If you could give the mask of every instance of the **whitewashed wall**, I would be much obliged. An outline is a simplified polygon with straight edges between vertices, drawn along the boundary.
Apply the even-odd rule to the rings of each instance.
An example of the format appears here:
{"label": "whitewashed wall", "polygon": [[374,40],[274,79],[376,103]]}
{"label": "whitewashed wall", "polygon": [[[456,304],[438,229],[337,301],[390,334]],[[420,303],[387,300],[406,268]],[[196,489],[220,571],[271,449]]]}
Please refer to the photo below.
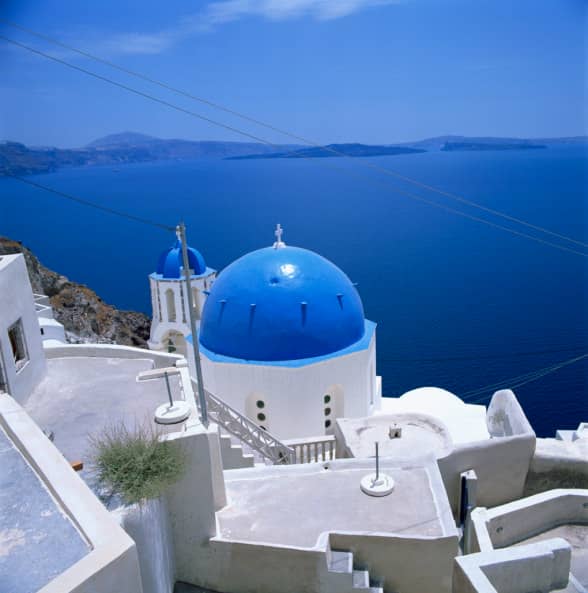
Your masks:
{"label": "whitewashed wall", "polygon": [[129,507],[124,507],[113,512],[127,533],[135,542],[137,549],[143,589],[143,593],[173,593],[175,581],[175,567],[173,553],[173,544],[167,508],[165,498],[146,501],[140,504]]}
{"label": "whitewashed wall", "polygon": [[[45,372],[46,366],[39,324],[35,309],[33,295],[24,259],[21,254],[0,256],[0,364],[9,393],[20,403],[24,403]],[[26,346],[28,362],[17,371],[8,337],[8,329],[20,319],[21,320]]]}
{"label": "whitewashed wall", "polygon": [[[375,333],[367,349],[299,367],[272,366],[260,364],[245,364],[216,362],[209,359],[204,353],[201,357],[205,386],[209,391],[277,436],[284,439],[332,434],[337,417],[360,417],[370,415],[380,408],[381,395],[375,373]],[[191,349],[187,349],[193,376],[194,366]],[[323,397],[328,394],[332,397],[329,404],[325,404]],[[258,399],[264,402],[263,409],[256,406]],[[324,422],[331,419],[331,426],[327,429]],[[328,406],[332,412],[327,416],[324,411]],[[259,413],[266,415],[264,421],[258,418]]]}

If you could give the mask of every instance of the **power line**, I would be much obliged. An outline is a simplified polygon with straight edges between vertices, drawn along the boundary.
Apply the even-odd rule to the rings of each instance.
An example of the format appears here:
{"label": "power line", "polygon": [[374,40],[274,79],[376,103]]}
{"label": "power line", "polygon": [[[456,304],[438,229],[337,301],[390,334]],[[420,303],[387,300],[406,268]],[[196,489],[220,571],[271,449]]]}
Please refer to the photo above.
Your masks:
{"label": "power line", "polygon": [[[4,19],[0,19],[4,23],[11,27],[98,62],[124,73],[177,94],[237,117],[254,124],[323,150],[337,156],[352,158],[351,156],[330,146],[325,146],[314,140],[283,129],[213,101],[194,94],[131,69],[127,68],[89,52],[80,49],[33,30]],[[363,165],[384,174],[388,175],[459,202],[481,210],[504,219],[563,240],[588,248],[588,243],[586,243],[534,224],[495,209],[483,205],[453,193],[419,181],[388,168],[366,161]]]}
{"label": "power line", "polygon": [[480,395],[503,388],[516,388],[537,380],[547,375],[588,357],[588,353],[586,353],[568,360],[537,370],[492,384],[473,390],[463,393],[460,397],[468,403],[477,403],[486,399],[488,396],[479,397]]}
{"label": "power line", "polygon": [[38,188],[67,199],[86,206],[136,222],[148,225],[168,231],[175,232],[175,227],[169,226],[159,223],[118,210],[98,204],[89,200],[83,199],[39,183],[8,173],[4,173],[8,176],[25,184]]}
{"label": "power line", "polygon": [[[197,118],[212,124],[267,145],[277,148],[275,144],[263,138],[207,117],[196,112],[182,107],[91,71],[51,55],[0,34],[0,39],[33,53],[49,59],[102,81],[175,110]],[[588,254],[536,237],[461,211],[451,207],[425,198],[412,192],[394,187],[392,191],[418,201],[469,219],[542,244],[586,258]],[[324,162],[319,158],[318,163],[340,170],[355,177],[358,175],[349,171]],[[317,160],[303,155],[301,156],[310,160]],[[374,178],[368,180],[374,182]],[[384,186],[389,190],[389,186]]]}
{"label": "power line", "polygon": [[577,348],[570,348],[556,349],[540,350],[517,352],[493,355],[488,355],[482,354],[474,356],[433,357],[429,358],[412,358],[386,357],[380,359],[386,362],[419,363],[453,362],[477,360],[488,360],[507,359],[548,354],[570,352],[580,350],[581,346]]}

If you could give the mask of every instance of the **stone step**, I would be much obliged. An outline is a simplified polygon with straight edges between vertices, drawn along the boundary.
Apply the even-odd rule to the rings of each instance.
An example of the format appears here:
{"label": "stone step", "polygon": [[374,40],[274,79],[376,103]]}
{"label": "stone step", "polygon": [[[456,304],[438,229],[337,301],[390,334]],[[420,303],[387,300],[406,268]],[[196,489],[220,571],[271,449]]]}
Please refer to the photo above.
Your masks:
{"label": "stone step", "polygon": [[358,589],[369,590],[369,574],[367,570],[353,570],[352,580],[353,588]]}
{"label": "stone step", "polygon": [[241,445],[235,444],[229,435],[220,434],[221,455],[223,462],[223,467],[226,469],[232,469],[248,467],[253,467],[255,462],[253,455],[244,453]]}
{"label": "stone step", "polygon": [[343,573],[352,574],[353,570],[353,554],[350,552],[332,550],[330,553],[329,567],[328,568],[330,572]]}

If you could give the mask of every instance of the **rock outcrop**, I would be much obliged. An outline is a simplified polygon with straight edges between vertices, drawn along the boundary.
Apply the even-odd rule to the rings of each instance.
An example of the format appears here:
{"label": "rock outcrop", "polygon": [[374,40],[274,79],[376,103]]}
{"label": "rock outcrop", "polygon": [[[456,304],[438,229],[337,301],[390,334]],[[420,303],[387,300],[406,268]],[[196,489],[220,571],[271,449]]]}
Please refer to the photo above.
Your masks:
{"label": "rock outcrop", "polygon": [[56,320],[64,325],[68,341],[75,343],[87,342],[106,343],[114,343],[142,347],[146,348],[150,330],[150,318],[142,313],[130,311],[121,311],[103,301],[94,291],[83,285],[69,281],[66,277],[43,266],[32,252],[19,242],[0,236],[0,255],[16,253],[23,253],[29,274],[33,292],[47,295],[50,299]]}

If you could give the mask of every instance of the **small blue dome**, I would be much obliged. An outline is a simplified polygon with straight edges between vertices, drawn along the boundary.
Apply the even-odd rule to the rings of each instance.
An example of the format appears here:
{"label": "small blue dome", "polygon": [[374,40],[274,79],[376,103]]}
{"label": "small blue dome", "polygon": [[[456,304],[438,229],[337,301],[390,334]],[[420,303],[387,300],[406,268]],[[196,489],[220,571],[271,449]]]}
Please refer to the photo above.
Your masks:
{"label": "small blue dome", "polygon": [[[156,270],[156,274],[160,275],[164,278],[182,278],[183,263],[182,256],[181,241],[178,239],[175,244],[160,255]],[[206,265],[203,256],[196,250],[188,246],[187,250],[190,269],[193,270],[193,275],[200,275],[206,273]]]}
{"label": "small blue dome", "polygon": [[259,361],[274,361],[295,360],[327,355],[343,349],[355,343],[363,337],[365,331],[364,312],[359,294],[347,276],[330,261],[311,251],[299,248],[283,246],[279,248],[269,247],[252,252],[238,259],[221,272],[213,286],[204,306],[200,329],[200,343],[214,353],[240,359]]}

